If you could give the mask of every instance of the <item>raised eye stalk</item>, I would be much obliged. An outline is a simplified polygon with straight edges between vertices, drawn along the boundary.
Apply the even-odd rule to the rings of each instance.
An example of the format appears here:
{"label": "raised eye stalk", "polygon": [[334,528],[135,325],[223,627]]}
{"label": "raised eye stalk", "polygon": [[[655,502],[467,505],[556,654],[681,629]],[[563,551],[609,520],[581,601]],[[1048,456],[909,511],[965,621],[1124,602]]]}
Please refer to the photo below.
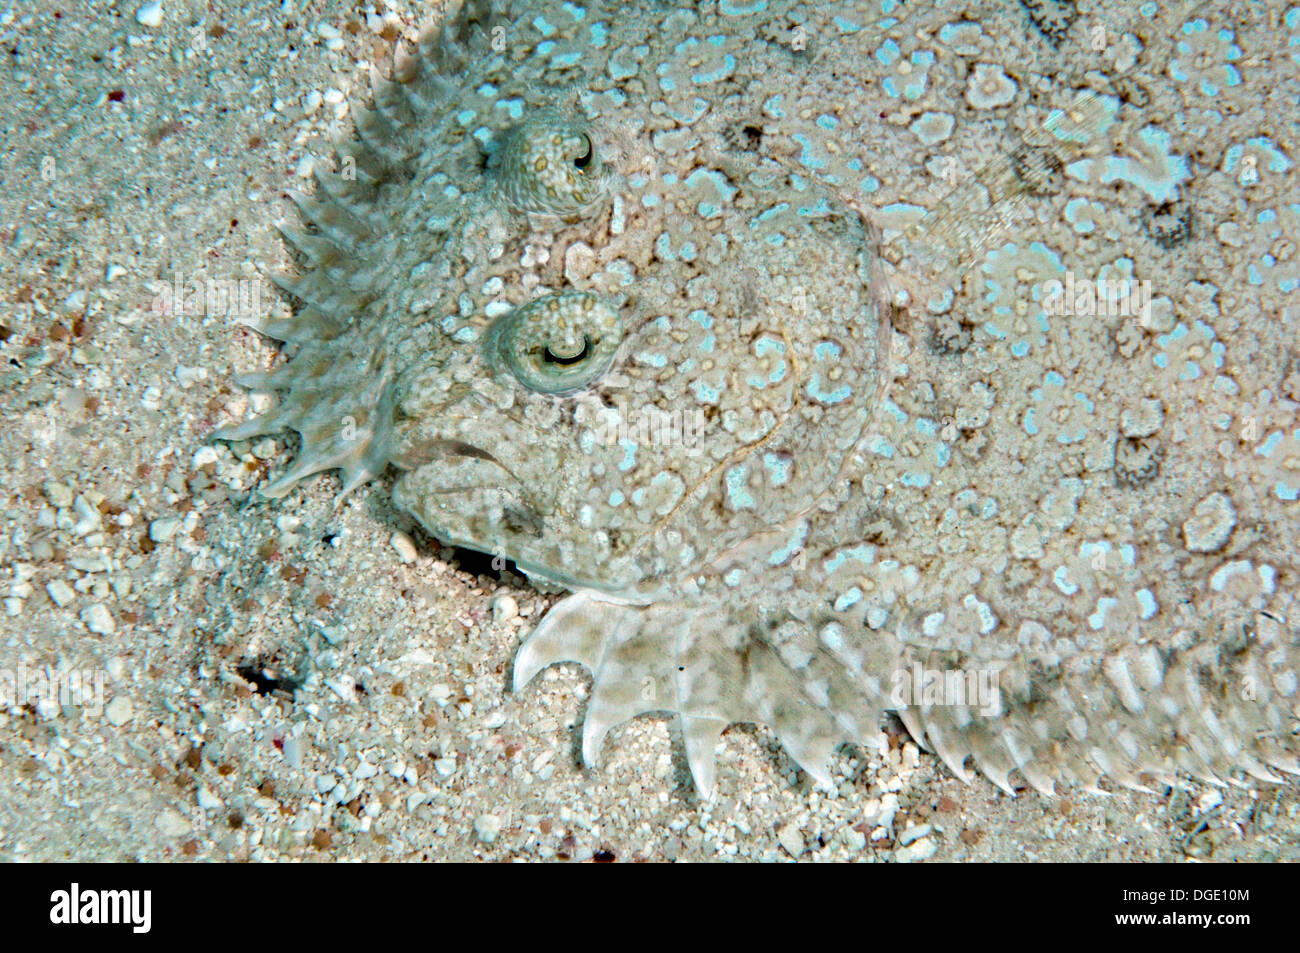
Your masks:
{"label": "raised eye stalk", "polygon": [[611,175],[580,120],[558,113],[548,111],[521,123],[508,133],[495,164],[502,192],[511,206],[522,211],[563,216],[579,214],[598,204],[608,194]]}

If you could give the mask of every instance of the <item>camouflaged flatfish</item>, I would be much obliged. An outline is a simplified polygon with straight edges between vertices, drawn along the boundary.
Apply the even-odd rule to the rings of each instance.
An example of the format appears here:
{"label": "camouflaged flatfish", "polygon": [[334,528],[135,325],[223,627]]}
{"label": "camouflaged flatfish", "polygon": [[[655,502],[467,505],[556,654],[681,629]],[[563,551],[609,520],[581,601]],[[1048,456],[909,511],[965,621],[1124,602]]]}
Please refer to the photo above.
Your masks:
{"label": "camouflaged flatfish", "polygon": [[[553,662],[579,661],[593,673],[582,750],[592,764],[609,729],[644,712],[674,716],[698,788],[711,792],[721,734],[734,722],[766,724],[806,772],[825,785],[837,745],[877,743],[887,709],[964,779],[972,763],[1004,790],[1113,780],[1136,788],[1183,772],[1209,779],[1300,771],[1296,538],[1300,459],[1296,351],[1297,189],[1294,68],[1284,42],[1300,18],[1267,9],[1151,13],[1114,5],[1086,22],[1065,2],[919,5],[718,0],[697,6],[549,1],[502,8],[471,1],[374,79],[372,108],[355,110],[356,135],[298,203],[305,225],[284,233],[304,257],[300,276],[283,280],[294,315],[260,329],[288,345],[289,360],[243,383],[284,395],[273,411],[217,435],[230,440],[294,429],[302,438],[294,465],[262,491],[277,498],[314,472],[340,469],[345,493],[395,467],[392,499],[440,541],[511,559],[536,584],[569,592],[526,638],[513,665],[516,688]],[[1251,109],[1221,109],[1242,86]]]}

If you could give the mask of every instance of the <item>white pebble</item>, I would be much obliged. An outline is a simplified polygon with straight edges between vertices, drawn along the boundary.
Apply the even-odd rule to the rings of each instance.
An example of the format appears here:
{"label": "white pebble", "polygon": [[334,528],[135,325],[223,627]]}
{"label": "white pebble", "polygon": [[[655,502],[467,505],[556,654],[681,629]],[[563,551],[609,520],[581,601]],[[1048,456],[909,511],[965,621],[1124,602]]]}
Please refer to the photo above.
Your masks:
{"label": "white pebble", "polygon": [[496,840],[502,829],[502,823],[499,817],[491,813],[479,814],[475,819],[474,824],[475,832],[479,840],[485,844],[491,844]]}
{"label": "white pebble", "polygon": [[83,496],[77,496],[73,504],[73,508],[78,520],[72,530],[73,536],[79,538],[100,529],[102,525],[101,516],[98,510]]}
{"label": "white pebble", "polygon": [[158,26],[162,23],[163,17],[162,4],[157,0],[147,3],[137,9],[135,16],[137,23],[147,27],[153,28]]}
{"label": "white pebble", "polygon": [[106,706],[104,712],[106,719],[114,726],[120,726],[131,720],[133,716],[133,705],[129,698],[119,694],[114,697]]}
{"label": "white pebble", "polygon": [[167,542],[175,535],[181,524],[181,519],[173,517],[166,517],[151,521],[149,529],[149,538],[156,543]]}
{"label": "white pebble", "polygon": [[104,635],[112,634],[116,628],[115,622],[108,610],[102,603],[97,603],[82,610],[80,617],[87,627],[92,633]]}
{"label": "white pebble", "polygon": [[511,595],[502,594],[495,597],[492,602],[493,621],[498,624],[518,617],[518,603]]}
{"label": "white pebble", "polygon": [[410,536],[403,532],[397,530],[390,539],[390,543],[403,563],[413,563],[417,557],[417,552],[414,544]]}
{"label": "white pebble", "polygon": [[805,849],[804,837],[795,823],[787,823],[778,830],[778,841],[783,849],[793,858],[801,856]]}
{"label": "white pebble", "polygon": [[901,863],[910,863],[928,859],[934,855],[937,850],[937,844],[927,837],[919,839],[907,846],[895,852],[894,857],[895,861]]}
{"label": "white pebble", "polygon": [[898,841],[900,846],[904,847],[930,834],[932,829],[931,825],[925,824],[910,827],[901,834]]}
{"label": "white pebble", "polygon": [[179,812],[169,808],[159,814],[154,823],[161,833],[169,837],[178,837],[190,831],[189,823]]}
{"label": "white pebble", "polygon": [[43,490],[46,497],[53,506],[61,509],[72,505],[73,497],[72,490],[65,485],[54,481],[46,481],[43,486]]}
{"label": "white pebble", "polygon": [[224,805],[224,802],[206,787],[200,786],[197,793],[197,801],[200,808],[206,811],[212,811],[221,809]]}
{"label": "white pebble", "polygon": [[62,609],[67,607],[77,595],[68,584],[61,579],[52,579],[45,584],[45,590],[54,601],[55,605]]}

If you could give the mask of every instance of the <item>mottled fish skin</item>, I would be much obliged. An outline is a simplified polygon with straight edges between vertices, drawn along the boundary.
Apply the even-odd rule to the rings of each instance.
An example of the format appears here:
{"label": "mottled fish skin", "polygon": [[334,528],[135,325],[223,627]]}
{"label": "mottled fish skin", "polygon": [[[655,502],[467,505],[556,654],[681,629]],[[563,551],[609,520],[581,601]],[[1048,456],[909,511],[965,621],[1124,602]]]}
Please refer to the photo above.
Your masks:
{"label": "mottled fish skin", "polygon": [[[768,725],[804,770],[825,786],[839,744],[875,744],[887,709],[964,779],[970,762],[1005,791],[1112,780],[1137,788],[1184,773],[1210,779],[1297,772],[1299,378],[1294,351],[1298,176],[1266,120],[1294,90],[1270,88],[1266,66],[1288,57],[1276,23],[1226,7],[1176,17],[1166,50],[1144,15],[1117,4],[1101,12],[1115,44],[1078,69],[1090,34],[1065,3],[984,3],[964,13],[869,4],[721,0],[694,12],[645,3],[465,4],[374,86],[374,107],[357,115],[357,140],[339,147],[350,178],[320,173],[315,196],[296,199],[310,227],[285,233],[306,259],[301,277],[282,282],[299,306],[291,320],[262,330],[299,348],[291,361],[247,382],[288,395],[274,412],[218,434],[235,439],[292,428],[303,436],[297,463],[262,492],[280,497],[311,472],[340,468],[345,492],[397,466],[391,499],[442,541],[510,558],[536,583],[569,591],[525,640],[514,663],[517,689],[548,664],[571,659],[593,672],[582,750],[591,765],[611,727],[646,711],[674,714],[698,788],[712,792],[720,734],[737,721]],[[1132,279],[1156,284],[1151,308],[1049,315],[1050,280]],[[1213,82],[1257,85],[1263,111],[1208,119]],[[1216,224],[1242,249],[1215,301],[1205,273],[1222,256]],[[1205,136],[1226,151],[1186,160]],[[1237,66],[1246,38],[1262,44]]]}

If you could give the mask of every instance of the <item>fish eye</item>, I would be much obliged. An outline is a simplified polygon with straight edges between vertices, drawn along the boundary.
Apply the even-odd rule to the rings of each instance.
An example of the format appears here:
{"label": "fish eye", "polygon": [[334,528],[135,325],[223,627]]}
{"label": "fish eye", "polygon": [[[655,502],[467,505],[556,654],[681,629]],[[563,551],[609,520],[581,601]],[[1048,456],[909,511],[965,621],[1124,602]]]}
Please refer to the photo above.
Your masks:
{"label": "fish eye", "polygon": [[586,211],[604,198],[610,190],[611,173],[602,161],[583,119],[549,110],[544,111],[518,124],[507,135],[495,163],[501,190],[510,204],[521,211],[566,216]]}
{"label": "fish eye", "polygon": [[566,394],[589,385],[602,376],[612,364],[622,339],[623,325],[619,311],[597,295],[587,292],[563,292],[534,299],[495,320],[485,336],[486,357],[493,368],[506,370],[523,386],[537,393]]}

